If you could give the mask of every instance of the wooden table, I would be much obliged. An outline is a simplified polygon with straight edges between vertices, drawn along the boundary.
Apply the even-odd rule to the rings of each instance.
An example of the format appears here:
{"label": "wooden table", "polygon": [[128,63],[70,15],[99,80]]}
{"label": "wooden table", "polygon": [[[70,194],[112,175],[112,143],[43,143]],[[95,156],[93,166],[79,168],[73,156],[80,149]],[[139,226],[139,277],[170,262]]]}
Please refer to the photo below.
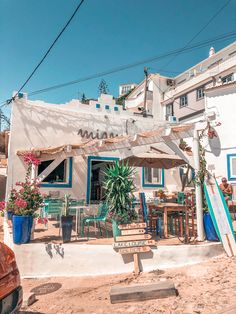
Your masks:
{"label": "wooden table", "polygon": [[[148,204],[150,219],[151,220],[153,219],[152,214],[152,210],[155,209],[159,210],[158,209],[163,211],[163,215],[164,233],[164,237],[167,238],[168,236],[168,212],[183,212],[183,210],[186,214],[186,219],[188,222],[188,210],[186,206],[187,205],[184,205],[176,203],[161,203],[155,204],[151,203],[149,204]],[[186,233],[189,234],[189,226],[187,222],[186,225]]]}

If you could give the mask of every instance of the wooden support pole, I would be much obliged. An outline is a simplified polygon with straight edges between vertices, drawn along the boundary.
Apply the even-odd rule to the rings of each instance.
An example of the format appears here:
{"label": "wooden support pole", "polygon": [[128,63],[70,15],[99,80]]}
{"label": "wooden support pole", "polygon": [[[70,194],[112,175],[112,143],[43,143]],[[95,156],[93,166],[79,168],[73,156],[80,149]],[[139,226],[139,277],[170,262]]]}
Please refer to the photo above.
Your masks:
{"label": "wooden support pole", "polygon": [[133,255],[134,263],[134,271],[135,275],[139,275],[140,271],[139,264],[139,258],[138,253],[134,253]]}

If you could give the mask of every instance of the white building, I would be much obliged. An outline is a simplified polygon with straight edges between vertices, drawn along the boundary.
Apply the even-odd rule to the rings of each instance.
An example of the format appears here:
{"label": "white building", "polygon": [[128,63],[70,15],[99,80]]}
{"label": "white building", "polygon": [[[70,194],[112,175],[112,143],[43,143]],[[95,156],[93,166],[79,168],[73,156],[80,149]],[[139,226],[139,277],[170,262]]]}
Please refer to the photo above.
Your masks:
{"label": "white building", "polygon": [[135,83],[126,83],[128,84],[123,84],[119,85],[119,97],[124,95],[126,94],[137,86],[137,84]]}
{"label": "white building", "polygon": [[[118,135],[134,136],[138,133],[159,128],[166,128],[169,124],[165,121],[155,122],[153,118],[145,118],[141,116],[134,116],[132,112],[123,110],[122,106],[116,105],[112,96],[102,94],[98,101],[90,101],[89,105],[80,103],[77,99],[66,104],[58,105],[48,104],[41,101],[31,101],[24,97],[13,102],[11,121],[11,128],[9,144],[9,157],[7,179],[7,194],[15,182],[24,180],[26,169],[21,152],[35,150],[42,163],[36,168],[36,174],[41,180],[41,188],[44,193],[56,193],[63,196],[66,192],[79,199],[86,199],[87,203],[98,201],[103,197],[102,181],[103,171],[106,165],[133,152],[132,147],[121,151],[115,149],[102,153],[93,150],[93,154],[79,155],[71,148],[82,143],[86,144],[89,141],[105,140]],[[175,169],[166,171],[162,169],[153,170],[137,168],[137,174],[135,178],[137,189],[149,193],[153,197],[153,190],[164,188],[181,189],[179,169]],[[173,152],[161,142],[158,147],[168,153]],[[145,145],[141,148],[146,151],[150,146]]]}
{"label": "white building", "polygon": [[144,104],[145,86],[145,80],[140,83],[130,94],[126,100],[126,107],[135,112],[141,112],[137,109],[146,106],[147,113],[153,115],[154,119],[159,120],[168,120],[171,122],[178,121],[182,122],[189,121],[196,121],[202,118],[203,113],[205,109],[204,93],[207,88],[214,86],[220,81],[224,83],[236,80],[236,42],[235,42],[216,53],[213,48],[210,49],[208,58],[206,59],[175,77],[167,77],[156,74],[150,74],[148,78],[146,94],[146,104]]}
{"label": "white building", "polygon": [[236,140],[235,136],[236,130],[236,81],[234,81],[209,88],[205,90],[206,109],[206,113],[210,118],[216,114],[216,120],[210,123],[212,126],[210,131],[215,132],[210,134],[205,142],[206,157],[208,169],[210,171],[217,177],[215,178],[227,177],[232,184],[236,184]]}

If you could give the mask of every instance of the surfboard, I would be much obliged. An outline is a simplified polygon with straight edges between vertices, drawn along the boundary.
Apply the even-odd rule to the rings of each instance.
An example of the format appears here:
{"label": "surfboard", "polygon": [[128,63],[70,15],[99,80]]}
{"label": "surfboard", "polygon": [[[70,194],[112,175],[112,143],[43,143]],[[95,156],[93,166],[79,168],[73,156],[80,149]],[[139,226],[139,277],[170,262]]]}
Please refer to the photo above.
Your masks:
{"label": "surfboard", "polygon": [[236,256],[236,245],[234,231],[230,214],[226,202],[222,193],[216,180],[212,175],[204,182],[204,191],[206,198],[207,203],[212,220],[216,231],[218,236],[221,241],[226,252],[228,256]]}

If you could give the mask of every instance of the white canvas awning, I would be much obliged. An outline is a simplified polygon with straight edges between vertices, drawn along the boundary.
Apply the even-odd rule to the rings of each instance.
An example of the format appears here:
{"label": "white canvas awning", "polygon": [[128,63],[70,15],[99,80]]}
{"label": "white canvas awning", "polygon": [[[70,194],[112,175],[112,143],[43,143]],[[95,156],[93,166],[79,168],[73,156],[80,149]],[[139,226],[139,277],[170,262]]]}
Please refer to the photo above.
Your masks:
{"label": "white canvas awning", "polygon": [[134,154],[133,153],[132,149],[136,148],[136,151],[144,152],[149,150],[150,145],[154,145],[160,143],[165,144],[169,147],[168,141],[172,143],[172,147],[170,149],[174,152],[179,155],[180,154],[181,159],[187,160],[190,158],[180,150],[178,152],[178,146],[172,142],[183,138],[192,137],[193,135],[194,124],[186,124],[182,125],[177,125],[166,127],[162,126],[150,131],[141,132],[134,135],[125,135],[99,140],[87,140],[77,144],[73,144],[69,145],[68,144],[54,147],[34,148],[27,150],[18,150],[17,153],[18,156],[22,156],[27,153],[33,153],[42,158],[45,155],[55,155],[63,152],[68,156],[72,156],[92,154],[96,155],[103,152],[110,151],[127,149],[131,152],[126,156]]}

